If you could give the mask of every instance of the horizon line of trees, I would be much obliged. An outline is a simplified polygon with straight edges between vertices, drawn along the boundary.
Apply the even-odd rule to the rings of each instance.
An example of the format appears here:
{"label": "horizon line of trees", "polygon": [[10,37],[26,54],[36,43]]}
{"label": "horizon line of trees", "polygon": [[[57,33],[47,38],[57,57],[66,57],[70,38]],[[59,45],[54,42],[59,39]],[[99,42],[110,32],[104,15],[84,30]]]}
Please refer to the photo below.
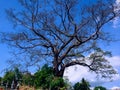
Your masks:
{"label": "horizon line of trees", "polygon": [[[33,74],[33,75],[29,72],[24,73],[22,72],[17,68],[13,69],[15,70],[7,71],[4,76],[0,78],[0,81],[3,86],[7,86],[5,85],[8,84],[8,88],[11,88],[11,85],[13,81],[19,83],[21,87],[22,86],[26,86],[35,87],[37,90],[37,88],[41,88],[43,90],[47,90],[45,89],[50,90],[90,90],[90,83],[83,78],[82,79],[80,82],[77,82],[73,85],[71,84],[67,78],[62,79],[64,78],[54,76],[53,72],[52,67],[49,67],[46,63],[42,68]],[[101,86],[98,86],[93,89],[95,90],[105,90],[107,89]]]}

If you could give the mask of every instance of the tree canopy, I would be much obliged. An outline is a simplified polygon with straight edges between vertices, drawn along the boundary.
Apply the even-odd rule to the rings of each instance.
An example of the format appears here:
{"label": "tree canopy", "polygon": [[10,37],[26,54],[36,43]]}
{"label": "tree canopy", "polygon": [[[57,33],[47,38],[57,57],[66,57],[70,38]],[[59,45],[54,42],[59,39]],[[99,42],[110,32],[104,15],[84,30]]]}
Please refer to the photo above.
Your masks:
{"label": "tree canopy", "polygon": [[49,88],[50,86],[50,84],[53,78],[54,78],[53,71],[51,67],[47,67],[49,66],[46,64],[40,69],[42,70],[37,71],[34,76],[35,78],[35,85],[36,87],[40,87],[40,86],[44,88]]}
{"label": "tree canopy", "polygon": [[110,71],[109,74],[113,74],[113,72],[111,72],[112,67],[107,63],[106,67],[103,62],[107,61],[104,58],[103,52],[101,57],[100,53],[99,56],[95,54],[91,56],[92,58],[90,65],[85,62],[84,62],[86,58],[85,57],[95,50],[94,49],[93,47],[97,47],[99,46],[95,43],[99,40],[110,40],[107,36],[106,32],[103,28],[105,24],[110,23],[111,25],[110,21],[119,16],[119,11],[115,5],[115,4],[114,0],[95,0],[89,4],[90,0],[85,1],[83,0],[18,0],[21,5],[21,6],[19,10],[12,9],[6,10],[7,14],[9,18],[16,27],[15,31],[11,33],[4,33],[3,39],[10,45],[17,48],[16,53],[21,55],[22,59],[25,63],[24,63],[20,61],[21,64],[26,64],[27,66],[36,65],[41,65],[38,63],[44,63],[42,62],[46,61],[52,65],[54,73],[55,76],[62,77],[64,72],[65,68],[71,66],[76,65],[76,64],[88,67],[89,69],[98,73],[104,73],[104,77],[108,75],[108,71]]}
{"label": "tree canopy", "polygon": [[73,86],[74,88],[74,90],[90,90],[90,86],[89,82],[87,82],[83,77],[80,83],[78,82]]}
{"label": "tree canopy", "polygon": [[93,89],[95,90],[108,90],[106,88],[101,86],[98,86]]}
{"label": "tree canopy", "polygon": [[[17,86],[16,83],[18,84],[19,82],[19,87],[26,86],[33,87],[37,89],[48,90],[48,89],[53,90],[64,90],[68,87],[68,83],[64,81],[65,80],[61,77],[55,77],[53,74],[53,69],[46,64],[41,68],[41,69],[36,72],[37,73],[32,74],[28,72],[20,72],[18,68],[16,68],[13,70],[7,71],[3,77],[4,78],[0,78],[1,83],[0,87],[1,86],[11,89],[9,88],[14,89],[16,89]],[[17,74],[17,78],[16,77]],[[16,81],[17,80],[17,83]],[[70,89],[70,86],[69,87]]]}

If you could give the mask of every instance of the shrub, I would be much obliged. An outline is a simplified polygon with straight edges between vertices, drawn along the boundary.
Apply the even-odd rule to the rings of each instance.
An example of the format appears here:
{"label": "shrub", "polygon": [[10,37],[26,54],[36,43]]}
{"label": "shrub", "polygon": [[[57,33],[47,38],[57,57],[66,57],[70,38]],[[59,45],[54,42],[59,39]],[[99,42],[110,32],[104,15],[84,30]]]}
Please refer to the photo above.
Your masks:
{"label": "shrub", "polygon": [[88,82],[83,78],[80,84],[78,81],[73,87],[74,87],[74,90],[90,90],[89,86],[90,88],[90,86]]}
{"label": "shrub", "polygon": [[108,90],[106,88],[101,86],[98,86],[93,89],[95,90]]}
{"label": "shrub", "polygon": [[65,90],[66,86],[65,82],[64,82],[63,78],[59,77],[55,77],[52,81],[50,85],[50,89],[53,90]]}

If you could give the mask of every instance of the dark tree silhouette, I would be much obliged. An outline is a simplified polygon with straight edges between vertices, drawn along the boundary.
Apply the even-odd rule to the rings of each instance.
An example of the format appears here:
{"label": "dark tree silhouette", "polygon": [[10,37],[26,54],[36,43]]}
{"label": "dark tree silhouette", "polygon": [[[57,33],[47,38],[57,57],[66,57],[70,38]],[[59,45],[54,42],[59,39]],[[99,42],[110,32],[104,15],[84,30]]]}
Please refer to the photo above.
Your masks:
{"label": "dark tree silhouette", "polygon": [[95,90],[108,90],[104,87],[102,86],[98,86],[93,89]]}
{"label": "dark tree silhouette", "polygon": [[[110,23],[112,22],[109,22],[115,18],[115,17],[119,16],[119,13],[114,1],[112,0],[94,0],[90,5],[89,4],[84,2],[91,2],[88,0],[89,1],[75,0],[19,0],[19,4],[20,3],[22,7],[18,11],[14,9],[12,9],[6,10],[7,14],[9,18],[13,23],[16,27],[16,31],[14,33],[10,33],[4,34],[4,40],[8,42],[8,44],[9,44],[19,49],[20,49],[20,53],[22,56],[24,52],[25,56],[31,57],[29,62],[28,57],[25,61],[29,67],[29,65],[34,65],[39,62],[45,62],[42,60],[45,60],[53,65],[54,75],[62,78],[65,68],[69,67],[77,64],[80,65],[88,67],[90,70],[99,72],[101,73],[103,69],[104,68],[104,71],[110,67],[101,67],[102,61],[102,60],[93,61],[98,58],[98,56],[94,56],[93,58],[94,60],[91,60],[91,64],[87,64],[87,63],[83,61],[87,58],[83,57],[86,55],[88,51],[92,51],[94,46],[95,48],[96,46],[95,42],[96,42],[101,39],[103,40],[107,40],[108,38],[104,32],[103,28],[105,24]],[[18,50],[15,51],[18,52]],[[104,54],[102,57],[103,58]]]}
{"label": "dark tree silhouette", "polygon": [[74,90],[90,90],[90,86],[89,82],[87,82],[83,77],[80,84],[78,81],[73,87],[74,87]]}

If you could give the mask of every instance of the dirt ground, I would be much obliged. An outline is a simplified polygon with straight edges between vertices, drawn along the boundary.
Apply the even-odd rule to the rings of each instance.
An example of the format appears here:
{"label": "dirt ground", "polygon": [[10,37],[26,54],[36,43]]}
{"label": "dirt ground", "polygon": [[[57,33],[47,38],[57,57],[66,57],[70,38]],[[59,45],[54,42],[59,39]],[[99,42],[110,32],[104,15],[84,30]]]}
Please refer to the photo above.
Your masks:
{"label": "dirt ground", "polygon": [[35,90],[35,88],[34,87],[24,86],[20,86],[19,90]]}

